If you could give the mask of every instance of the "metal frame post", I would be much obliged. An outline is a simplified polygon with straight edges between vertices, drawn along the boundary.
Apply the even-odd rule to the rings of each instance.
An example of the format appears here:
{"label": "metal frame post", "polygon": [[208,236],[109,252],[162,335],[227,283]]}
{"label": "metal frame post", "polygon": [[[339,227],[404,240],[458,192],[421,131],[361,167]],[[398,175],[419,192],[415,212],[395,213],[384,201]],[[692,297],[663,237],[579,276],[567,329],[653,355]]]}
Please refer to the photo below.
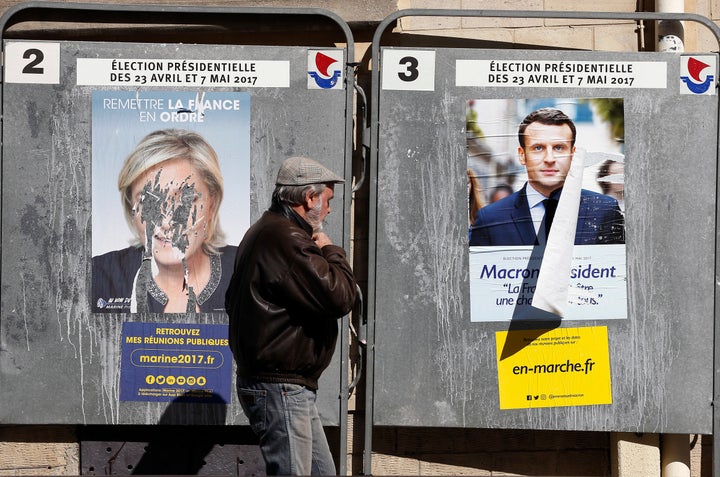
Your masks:
{"label": "metal frame post", "polygon": [[[720,43],[720,28],[708,18],[697,14],[640,12],[542,11],[427,9],[409,9],[399,11],[385,18],[376,29],[372,43],[372,86],[370,136],[370,179],[369,266],[367,309],[367,332],[366,407],[363,464],[364,473],[370,475],[372,470],[372,435],[374,420],[374,384],[375,322],[376,252],[374,245],[377,239],[377,228],[378,182],[377,178],[378,168],[379,115],[380,73],[382,69],[382,61],[380,51],[382,37],[386,30],[400,18],[414,16],[453,17],[517,18],[562,19],[629,20],[659,21],[664,20],[689,21],[700,23],[712,31],[716,38]],[[720,327],[716,323],[714,332],[714,366],[715,370],[713,406],[720,401]],[[715,281],[714,314],[717,323],[720,306],[720,281]],[[716,218],[715,262],[716,274],[720,267],[720,259],[717,252],[720,235],[717,226],[720,216],[720,209]],[[720,429],[720,413],[713,407],[713,433]],[[713,475],[720,476],[720,458],[714,458],[713,463]],[[713,456],[720,456],[720,439],[715,438],[713,444]],[[715,160],[720,156],[720,131],[718,131],[718,155]],[[720,196],[720,180],[717,192]]]}
{"label": "metal frame post", "polygon": [[[354,38],[348,25],[340,16],[328,10],[317,8],[216,7],[160,5],[68,3],[45,2],[27,2],[10,7],[0,18],[0,48],[5,37],[6,30],[11,26],[22,22],[34,20],[33,15],[38,16],[53,22],[76,22],[117,23],[117,16],[107,17],[102,14],[117,13],[128,15],[137,23],[146,22],[147,13],[164,14],[157,17],[157,24],[173,24],[182,23],[186,25],[203,24],[203,19],[213,15],[235,16],[280,15],[304,18],[320,17],[333,22],[342,33],[347,58],[344,65],[346,82],[345,89],[345,108],[344,176],[346,181],[343,185],[344,204],[343,211],[343,246],[346,250],[350,248],[352,188],[353,129],[354,123],[352,114],[356,81],[354,65]],[[348,429],[347,416],[348,410],[349,316],[344,316],[340,322],[341,329],[340,338],[340,390],[338,407],[340,424],[339,461],[339,471],[341,475],[347,473],[347,439]],[[0,82],[0,117],[2,117],[4,102],[2,85]],[[0,147],[0,165],[3,152]]]}

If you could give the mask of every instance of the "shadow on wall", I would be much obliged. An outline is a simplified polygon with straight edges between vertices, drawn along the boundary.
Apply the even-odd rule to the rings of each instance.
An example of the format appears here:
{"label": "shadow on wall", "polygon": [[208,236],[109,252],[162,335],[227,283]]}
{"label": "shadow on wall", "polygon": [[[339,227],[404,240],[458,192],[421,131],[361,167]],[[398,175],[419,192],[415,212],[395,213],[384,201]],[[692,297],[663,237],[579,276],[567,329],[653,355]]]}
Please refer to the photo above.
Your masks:
{"label": "shadow on wall", "polygon": [[235,475],[260,476],[265,475],[265,465],[255,438],[248,426],[225,426],[227,404],[217,395],[213,394],[199,402],[191,396],[181,396],[170,403],[156,425],[108,426],[88,426],[81,431],[81,465],[81,474],[86,475]]}
{"label": "shadow on wall", "polygon": [[159,420],[158,425],[183,425],[169,435],[164,435],[159,438],[149,442],[140,460],[134,468],[131,473],[135,475],[151,475],[174,474],[197,475],[207,463],[205,459],[216,445],[211,441],[197,439],[196,434],[192,429],[188,430],[184,426],[213,425],[221,425],[225,424],[227,405],[218,395],[214,394],[207,401],[202,403],[192,402],[192,396],[184,395],[171,402]]}

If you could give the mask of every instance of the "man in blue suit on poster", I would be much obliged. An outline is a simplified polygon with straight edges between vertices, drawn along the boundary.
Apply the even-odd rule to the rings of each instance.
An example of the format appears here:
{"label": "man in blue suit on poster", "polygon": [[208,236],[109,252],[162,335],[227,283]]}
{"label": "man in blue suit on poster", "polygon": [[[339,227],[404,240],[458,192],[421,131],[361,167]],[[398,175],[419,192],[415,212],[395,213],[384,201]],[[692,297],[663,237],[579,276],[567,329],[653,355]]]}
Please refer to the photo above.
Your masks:
{"label": "man in blue suit on poster", "polygon": [[[544,244],[551,225],[557,203],[575,152],[576,129],[572,120],[562,111],[551,108],[543,108],[529,114],[520,125],[518,133],[519,142],[518,155],[520,163],[527,168],[528,181],[520,190],[501,200],[480,209],[471,228],[469,246],[503,246]],[[602,244],[624,244],[624,219],[615,198],[583,189],[581,194],[575,238],[575,245]]]}

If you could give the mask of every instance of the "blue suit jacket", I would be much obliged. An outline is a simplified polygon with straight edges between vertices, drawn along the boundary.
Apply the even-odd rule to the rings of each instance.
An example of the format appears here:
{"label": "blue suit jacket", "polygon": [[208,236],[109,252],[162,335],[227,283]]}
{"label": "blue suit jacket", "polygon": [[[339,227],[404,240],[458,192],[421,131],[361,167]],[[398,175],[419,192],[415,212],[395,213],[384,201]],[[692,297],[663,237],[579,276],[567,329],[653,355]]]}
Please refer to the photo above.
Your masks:
{"label": "blue suit jacket", "polygon": [[[499,201],[481,208],[478,212],[470,232],[469,245],[499,246],[522,245],[537,245],[537,239],[526,196],[527,183],[522,189]],[[582,189],[575,238],[575,245],[598,244],[624,244],[624,218],[615,199],[609,196]]]}

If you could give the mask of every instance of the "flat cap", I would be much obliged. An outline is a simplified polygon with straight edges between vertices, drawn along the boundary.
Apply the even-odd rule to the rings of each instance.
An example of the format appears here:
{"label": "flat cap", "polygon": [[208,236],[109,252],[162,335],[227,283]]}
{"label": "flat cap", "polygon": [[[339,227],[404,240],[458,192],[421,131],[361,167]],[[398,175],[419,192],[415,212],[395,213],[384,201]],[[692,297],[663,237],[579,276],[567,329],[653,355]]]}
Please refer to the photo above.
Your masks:
{"label": "flat cap", "polygon": [[315,160],[307,157],[290,157],[283,162],[277,174],[276,185],[304,185],[330,183],[340,183],[345,182],[343,178],[337,175]]}

